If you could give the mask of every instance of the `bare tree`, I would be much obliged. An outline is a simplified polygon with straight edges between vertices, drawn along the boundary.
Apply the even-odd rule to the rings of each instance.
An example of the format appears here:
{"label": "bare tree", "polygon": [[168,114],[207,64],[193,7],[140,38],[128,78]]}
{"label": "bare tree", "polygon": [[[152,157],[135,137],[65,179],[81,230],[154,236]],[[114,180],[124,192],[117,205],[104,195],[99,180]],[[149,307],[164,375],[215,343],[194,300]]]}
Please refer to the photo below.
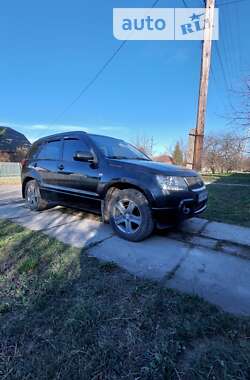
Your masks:
{"label": "bare tree", "polygon": [[218,135],[213,134],[206,136],[205,140],[204,149],[204,153],[203,157],[204,163],[205,168],[209,169],[213,174],[217,171],[224,172],[229,172],[235,170],[241,170],[244,157],[244,146],[245,148],[244,139],[242,136],[235,133],[226,133]]}
{"label": "bare tree", "polygon": [[244,151],[244,145],[242,136],[239,136],[235,134],[231,133],[228,133],[221,137],[221,169],[224,171],[229,172],[233,170],[238,170],[240,169]]}
{"label": "bare tree", "polygon": [[250,157],[244,157],[241,164],[241,170],[246,172],[250,172]]}
{"label": "bare tree", "polygon": [[188,147],[187,142],[184,142],[182,138],[179,141],[180,146],[183,156],[183,166],[185,166],[187,162]]}
{"label": "bare tree", "polygon": [[248,131],[249,131],[250,127],[250,76],[248,76],[243,80],[243,84],[239,90],[235,90],[234,93],[238,98],[239,99],[239,103],[236,107],[232,105],[233,111],[232,116],[230,116],[231,121],[235,126],[235,123],[242,126],[242,127]]}
{"label": "bare tree", "polygon": [[220,157],[220,153],[219,155],[220,149],[220,144],[218,136],[211,135],[207,135],[205,139],[204,145],[203,158],[205,168],[210,170],[213,174],[219,169],[220,163],[219,165]]}
{"label": "bare tree", "polygon": [[142,136],[137,135],[134,145],[138,148],[137,149],[144,153],[150,157],[152,157],[154,154],[154,148],[155,144],[154,139],[155,138],[151,137],[150,138],[144,135]]}

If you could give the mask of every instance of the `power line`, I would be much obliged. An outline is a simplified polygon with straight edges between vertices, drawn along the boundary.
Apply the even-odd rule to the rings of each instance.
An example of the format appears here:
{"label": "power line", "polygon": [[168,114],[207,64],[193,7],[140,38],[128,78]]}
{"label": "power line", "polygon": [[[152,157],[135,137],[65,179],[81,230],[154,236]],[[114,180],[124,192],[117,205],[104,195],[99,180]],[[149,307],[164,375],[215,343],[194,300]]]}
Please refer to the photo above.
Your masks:
{"label": "power line", "polygon": [[238,10],[238,6],[234,6],[227,9],[227,15],[228,13],[227,21],[229,29],[229,39],[231,40],[231,44],[232,58],[232,62],[234,69],[234,73],[235,79],[240,76],[240,71],[239,54],[239,50],[240,46],[237,44],[237,40],[236,40],[238,33],[233,33],[234,29],[235,31],[240,26],[236,25],[235,25],[237,21],[236,18],[236,7]]}
{"label": "power line", "polygon": [[[239,17],[237,12],[239,7],[235,5],[235,6],[227,10],[227,17],[221,18],[227,21],[223,23],[224,29],[223,28],[224,33],[221,32],[220,42],[216,41],[214,43],[219,65],[220,65],[222,73],[223,78],[225,83],[226,90],[228,94],[227,96],[229,108],[233,109],[232,98],[232,90],[234,86],[234,80],[238,80],[241,75],[241,63],[242,59],[241,54],[241,47],[239,38],[237,42],[236,37],[232,32],[234,29],[234,25],[237,20],[235,15]],[[241,1],[229,1],[218,6],[223,5],[237,3]],[[224,51],[224,61],[222,58],[222,54]],[[220,51],[220,45],[223,49],[223,51]]]}
{"label": "power line", "polygon": [[242,41],[241,38],[242,33],[240,19],[239,13],[239,9],[236,5],[236,7],[234,7],[235,11],[236,21],[236,25],[237,25],[239,29],[238,33],[236,33],[237,37],[237,44],[239,48],[239,59],[240,73],[241,75],[241,72],[243,64],[243,60],[241,50],[242,45],[241,42]]}
{"label": "power line", "polygon": [[220,4],[220,3],[216,5],[218,6],[222,6],[231,4],[235,3],[239,3],[247,1],[250,1],[248,0],[231,0],[233,1],[224,2]]}
{"label": "power line", "polygon": [[[220,53],[218,41],[214,41],[215,50],[217,54],[220,66],[221,66],[222,74],[223,74],[223,78],[225,82],[226,91],[227,90],[229,90],[230,86],[226,73],[226,72],[222,58]],[[204,5],[206,5],[205,0],[204,1]],[[211,68],[212,70],[212,67]]]}
{"label": "power line", "polygon": [[[53,124],[59,119],[77,102],[93,85],[111,63],[114,59],[119,53],[129,40],[124,40],[119,46],[106,61],[96,73],[90,81],[82,88],[78,94],[58,115],[53,121],[52,124]],[[151,8],[155,8],[157,4],[158,4],[160,0],[155,0],[151,7]]]}
{"label": "power line", "polygon": [[[120,52],[124,46],[125,46],[128,41],[129,40],[124,40],[118,47],[104,63],[89,82],[83,87],[75,98],[62,110],[54,120],[52,124],[56,122],[59,119],[77,102],[94,84],[106,69]],[[248,0],[234,0],[230,1],[219,4],[219,6],[222,6],[234,3],[239,3]],[[158,4],[160,0],[155,0],[151,7],[151,8],[155,8],[157,4]],[[186,0],[182,0],[183,3],[186,8],[188,8],[188,4],[187,4]],[[220,60],[222,62],[221,57]],[[224,74],[224,78],[225,76],[225,72]]]}
{"label": "power line", "polygon": [[218,47],[217,41],[214,41],[215,50],[217,54],[221,68],[223,76],[226,86],[227,90],[230,88],[225,72],[225,70],[222,58],[220,52],[219,48]]}
{"label": "power line", "polygon": [[[223,78],[225,82],[226,88],[227,91],[229,87],[227,78],[226,73],[223,62],[219,49],[217,42],[218,41],[214,41],[214,44],[213,44],[215,47],[217,55],[219,59],[220,64],[222,72],[223,72]],[[210,68],[210,70],[211,76],[214,81],[215,84],[217,84],[216,81],[217,83],[215,76],[214,67],[214,63],[211,59]],[[202,2],[204,7],[206,7],[206,0],[203,0]],[[217,97],[217,92],[216,95]]]}
{"label": "power line", "polygon": [[53,123],[59,119],[76,103],[88,90],[96,81],[101,75],[109,65],[112,61],[118,54],[127,42],[125,39],[110,57],[97,72],[94,76],[79,93],[64,109],[54,120]]}
{"label": "power line", "polygon": [[[231,60],[229,57],[229,53],[226,48],[224,40],[224,38],[222,38],[221,17],[219,20],[220,24],[219,28],[220,30],[220,44],[217,41],[214,41],[214,43],[212,57],[214,57],[211,61],[210,71],[212,80],[213,80],[214,86],[215,91],[214,92],[216,97],[218,101],[217,106],[222,105],[226,110],[227,106],[227,102],[225,102],[225,98],[224,97],[220,98],[218,94],[220,92],[221,88],[219,85],[219,81],[218,79],[221,75],[215,76],[215,72],[218,64],[219,64],[222,71],[223,71],[222,76],[223,80],[222,87],[226,86],[225,87],[226,92],[228,93],[229,91],[230,84],[228,78],[232,78],[233,77],[233,73],[231,64]],[[222,57],[222,56],[219,50],[219,47],[221,45],[223,49],[224,54],[223,54],[225,58],[223,62]],[[214,53],[216,48],[216,55],[218,56],[217,61]]]}
{"label": "power line", "polygon": [[230,8],[226,8],[226,14],[223,19],[222,15],[221,14],[220,20],[222,23],[222,20],[226,20],[226,22],[224,22],[224,33],[223,35],[223,30],[221,30],[220,41],[219,39],[218,46],[222,45],[224,49],[224,60],[225,68],[228,68],[228,79],[229,77],[228,83],[228,85],[230,81],[230,86],[232,89],[232,81],[235,76],[236,69],[235,54],[234,39],[232,33],[232,24],[230,12]]}

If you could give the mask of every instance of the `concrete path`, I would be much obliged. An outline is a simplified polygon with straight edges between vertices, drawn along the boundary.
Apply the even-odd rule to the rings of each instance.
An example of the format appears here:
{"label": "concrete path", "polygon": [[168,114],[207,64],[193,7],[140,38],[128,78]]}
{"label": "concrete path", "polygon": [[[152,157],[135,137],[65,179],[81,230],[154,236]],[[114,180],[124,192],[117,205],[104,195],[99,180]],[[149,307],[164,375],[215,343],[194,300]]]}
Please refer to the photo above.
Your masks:
{"label": "concrete path", "polygon": [[163,285],[192,294],[196,294],[232,313],[250,315],[250,229],[242,227],[208,221],[204,219],[194,218],[182,224],[178,230],[155,234],[144,242],[136,243],[131,243],[116,237],[109,225],[101,223],[99,218],[93,215],[64,208],[58,207],[39,213],[28,210],[25,206],[20,193],[20,188],[15,186],[0,186],[0,218],[11,220],[30,229],[40,231],[65,243],[80,248],[84,248],[88,253],[102,260],[113,261],[133,274],[143,277],[160,281]]}

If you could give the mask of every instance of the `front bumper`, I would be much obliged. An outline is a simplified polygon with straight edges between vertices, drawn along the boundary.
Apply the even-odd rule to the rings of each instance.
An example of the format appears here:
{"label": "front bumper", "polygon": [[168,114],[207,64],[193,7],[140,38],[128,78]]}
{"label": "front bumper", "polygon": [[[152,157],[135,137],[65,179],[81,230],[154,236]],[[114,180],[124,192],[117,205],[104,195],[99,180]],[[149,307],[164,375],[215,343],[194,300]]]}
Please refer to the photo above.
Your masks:
{"label": "front bumper", "polygon": [[[178,223],[183,220],[196,216],[203,212],[207,209],[207,205],[208,197],[199,202],[199,192],[190,192],[188,197],[187,193],[186,196],[180,199],[176,202],[174,206],[170,205],[169,203],[167,207],[153,207],[152,210],[153,216],[156,221],[159,228],[163,228],[172,226]],[[202,193],[205,193],[203,189]]]}

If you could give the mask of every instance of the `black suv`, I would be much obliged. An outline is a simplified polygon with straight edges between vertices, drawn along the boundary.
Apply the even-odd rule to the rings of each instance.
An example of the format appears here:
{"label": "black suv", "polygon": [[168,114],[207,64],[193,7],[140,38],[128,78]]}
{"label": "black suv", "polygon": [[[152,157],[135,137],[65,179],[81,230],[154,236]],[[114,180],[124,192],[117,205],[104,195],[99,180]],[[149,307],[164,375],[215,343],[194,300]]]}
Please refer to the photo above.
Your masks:
{"label": "black suv", "polygon": [[33,144],[28,155],[22,166],[22,193],[30,209],[40,211],[55,205],[62,205],[79,208],[93,212],[101,213],[104,221],[110,222],[116,233],[127,240],[136,241],[142,240],[151,234],[155,225],[161,228],[172,226],[182,219],[189,218],[200,213],[207,208],[207,192],[201,177],[194,171],[172,165],[167,165],[155,162],[131,145],[119,139],[82,132],[71,132],[58,134],[40,139]]}

